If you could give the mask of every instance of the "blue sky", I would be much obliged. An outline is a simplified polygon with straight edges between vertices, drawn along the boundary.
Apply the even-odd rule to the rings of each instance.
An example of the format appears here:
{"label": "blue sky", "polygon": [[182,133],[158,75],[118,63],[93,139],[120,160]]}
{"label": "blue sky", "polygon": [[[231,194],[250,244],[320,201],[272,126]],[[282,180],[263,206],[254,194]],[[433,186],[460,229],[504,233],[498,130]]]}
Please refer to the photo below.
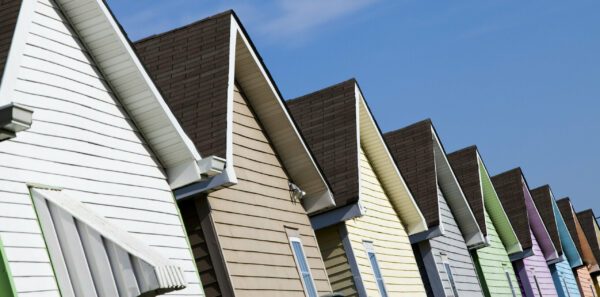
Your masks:
{"label": "blue sky", "polygon": [[558,199],[570,195],[577,211],[592,208],[600,216],[599,178],[600,158],[600,16],[600,1],[404,1],[358,0],[207,1],[201,0],[127,1],[107,0],[132,41],[180,26],[228,9],[234,9],[246,28],[285,98],[290,99],[353,77],[357,79],[382,130],[387,132],[427,118],[432,119],[448,153],[473,144],[477,145],[491,174],[496,174],[518,166],[522,167],[531,188],[549,183]]}

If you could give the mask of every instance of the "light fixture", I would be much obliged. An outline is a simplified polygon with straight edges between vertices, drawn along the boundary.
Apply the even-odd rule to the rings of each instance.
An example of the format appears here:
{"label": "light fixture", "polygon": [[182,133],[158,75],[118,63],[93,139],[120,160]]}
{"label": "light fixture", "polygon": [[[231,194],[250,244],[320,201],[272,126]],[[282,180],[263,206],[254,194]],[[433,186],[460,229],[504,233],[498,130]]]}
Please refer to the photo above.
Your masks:
{"label": "light fixture", "polygon": [[288,182],[289,186],[290,196],[294,201],[300,201],[306,194],[306,192],[301,190],[298,186],[291,182]]}

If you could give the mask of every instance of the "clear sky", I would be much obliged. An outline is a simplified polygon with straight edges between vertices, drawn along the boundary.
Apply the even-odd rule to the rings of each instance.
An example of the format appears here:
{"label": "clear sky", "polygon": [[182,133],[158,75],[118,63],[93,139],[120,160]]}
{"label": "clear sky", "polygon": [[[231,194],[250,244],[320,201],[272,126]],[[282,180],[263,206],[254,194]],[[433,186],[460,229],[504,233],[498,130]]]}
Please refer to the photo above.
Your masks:
{"label": "clear sky", "polygon": [[397,129],[426,118],[431,118],[447,151],[451,152],[469,145],[477,145],[492,176],[518,166],[522,167],[531,188],[549,183],[558,199],[569,195],[578,211],[591,208],[600,216],[600,175],[596,169],[600,168],[600,1],[425,1],[343,0],[219,1],[191,0],[135,1],[107,0],[132,41],[169,30],[228,9],[235,9],[285,98],[290,99],[353,77],[357,79],[380,127],[385,132]]}

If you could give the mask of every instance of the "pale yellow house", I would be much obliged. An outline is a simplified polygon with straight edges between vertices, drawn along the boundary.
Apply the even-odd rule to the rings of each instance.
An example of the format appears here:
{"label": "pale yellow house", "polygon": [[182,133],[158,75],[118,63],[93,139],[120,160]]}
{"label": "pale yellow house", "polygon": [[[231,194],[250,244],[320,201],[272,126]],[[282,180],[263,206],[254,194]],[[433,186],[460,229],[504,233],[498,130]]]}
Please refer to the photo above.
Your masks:
{"label": "pale yellow house", "polygon": [[427,230],[425,220],[412,197],[385,144],[379,129],[369,109],[355,80],[352,79],[287,102],[290,112],[333,190],[336,208],[311,215],[311,223],[316,232],[318,242],[333,290],[348,296],[426,296],[424,287],[408,236]]}

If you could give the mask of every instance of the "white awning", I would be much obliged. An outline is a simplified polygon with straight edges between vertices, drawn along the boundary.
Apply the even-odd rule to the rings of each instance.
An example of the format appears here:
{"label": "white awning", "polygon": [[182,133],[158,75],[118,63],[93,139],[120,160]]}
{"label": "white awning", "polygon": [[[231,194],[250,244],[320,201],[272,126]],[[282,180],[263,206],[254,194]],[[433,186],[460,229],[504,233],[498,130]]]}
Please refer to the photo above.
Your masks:
{"label": "white awning", "polygon": [[32,188],[31,193],[48,248],[57,279],[64,297],[74,296],[105,297],[134,297],[144,293],[149,296],[185,288],[186,284],[181,268],[175,265],[141,241],[95,213],[79,201],[58,190]]}

